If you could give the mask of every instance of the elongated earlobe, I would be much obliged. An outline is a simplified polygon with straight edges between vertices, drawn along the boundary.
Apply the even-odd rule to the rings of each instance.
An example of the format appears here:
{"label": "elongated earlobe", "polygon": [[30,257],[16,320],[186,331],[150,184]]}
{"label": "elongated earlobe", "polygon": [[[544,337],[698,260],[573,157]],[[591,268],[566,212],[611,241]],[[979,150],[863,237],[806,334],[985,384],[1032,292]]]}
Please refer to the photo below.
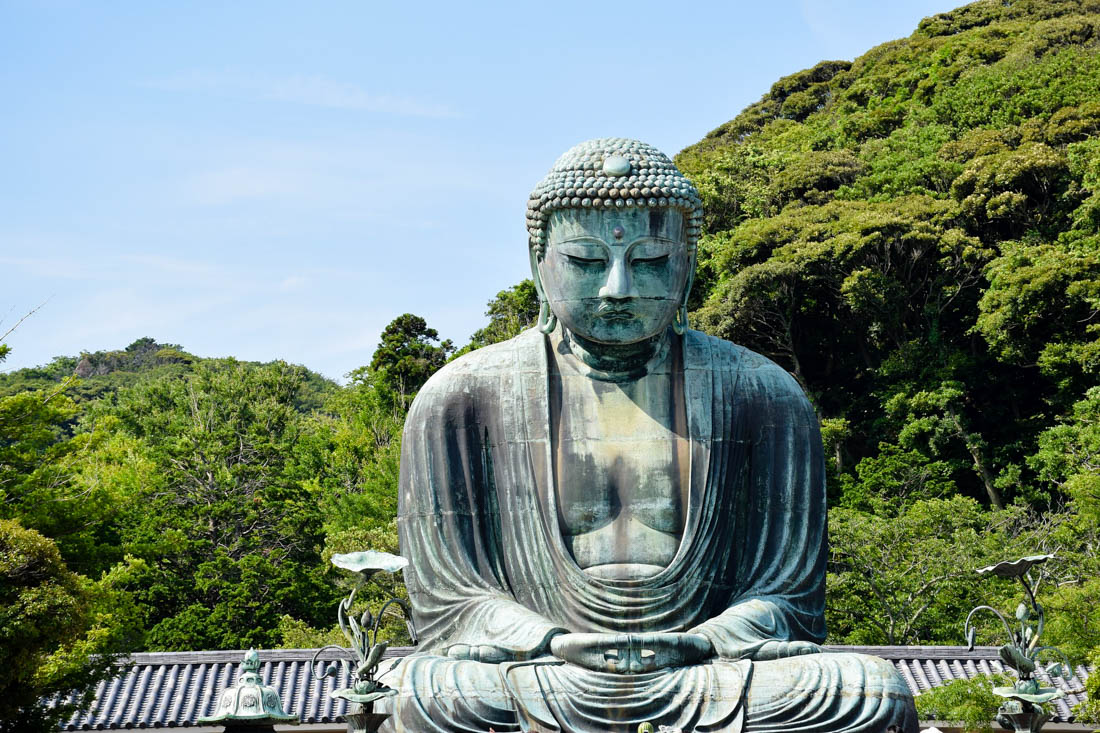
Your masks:
{"label": "elongated earlobe", "polygon": [[675,315],[672,325],[675,333],[682,336],[688,328],[688,320],[687,305],[686,302],[681,304]]}
{"label": "elongated earlobe", "polygon": [[557,319],[550,307],[542,285],[541,276],[539,269],[539,250],[533,247],[530,251],[530,261],[532,273],[532,277],[540,303],[540,308],[537,327],[541,333],[548,335],[554,331],[557,325]]}
{"label": "elongated earlobe", "polygon": [[537,325],[539,330],[544,334],[548,335],[554,331],[557,325],[557,320],[556,316],[550,308],[548,302],[543,298],[540,303],[540,308],[539,317]]}
{"label": "elongated earlobe", "polygon": [[681,303],[674,317],[672,325],[675,333],[682,336],[689,329],[688,316],[688,302],[693,284],[696,262],[696,253],[693,248],[690,253],[690,268]]}

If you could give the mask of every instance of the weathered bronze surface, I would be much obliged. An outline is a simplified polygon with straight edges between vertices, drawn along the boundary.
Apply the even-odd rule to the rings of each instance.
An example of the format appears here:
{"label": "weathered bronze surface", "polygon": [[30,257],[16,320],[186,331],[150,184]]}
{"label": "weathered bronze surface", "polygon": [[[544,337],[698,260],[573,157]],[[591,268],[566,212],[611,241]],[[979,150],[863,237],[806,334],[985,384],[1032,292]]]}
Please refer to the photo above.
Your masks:
{"label": "weathered bronze surface", "polygon": [[1006,668],[1013,670],[1018,678],[1012,686],[992,688],[993,693],[1006,699],[995,719],[1004,729],[1026,733],[1038,733],[1050,717],[1050,712],[1044,704],[1063,697],[1064,693],[1060,689],[1042,687],[1035,673],[1038,668],[1047,667],[1048,674],[1068,679],[1072,668],[1066,655],[1055,647],[1041,645],[1040,641],[1045,624],[1045,611],[1037,601],[1034,590],[1036,584],[1031,580],[1030,569],[1051,560],[1054,555],[1033,555],[1013,561],[1006,561],[976,570],[979,575],[1018,580],[1025,592],[1027,598],[1017,607],[1015,618],[1017,625],[1015,632],[1007,618],[998,610],[986,605],[976,607],[969,613],[963,627],[971,650],[975,644],[977,629],[972,623],[974,616],[982,612],[989,612],[1000,620],[1005,631],[1006,643],[999,650],[999,655]]}
{"label": "weathered bronze surface", "polygon": [[[374,704],[381,699],[396,694],[395,690],[379,682],[377,670],[390,641],[379,639],[380,625],[386,612],[398,612],[405,617],[413,643],[417,641],[414,628],[409,620],[410,610],[406,602],[398,598],[391,598],[385,601],[376,615],[367,607],[357,620],[352,611],[357,593],[376,573],[397,573],[408,565],[407,558],[370,550],[336,555],[331,558],[332,564],[357,575],[357,582],[350,593],[338,606],[338,624],[357,660],[356,665],[346,658],[340,660],[346,675],[352,682],[352,686],[331,691],[330,697],[347,701],[349,709],[343,716],[348,725],[348,733],[374,733],[388,716],[389,712],[375,712]],[[330,645],[317,650],[310,664],[311,672],[318,677],[337,676],[336,664],[319,663],[318,658],[325,652],[336,647]]]}
{"label": "weathered bronze surface", "polygon": [[212,715],[197,718],[199,724],[223,724],[227,733],[238,733],[243,730],[252,733],[274,733],[275,725],[298,725],[300,721],[297,715],[285,713],[275,688],[264,684],[259,672],[261,664],[258,652],[249,649],[241,663],[239,676],[236,683],[222,692],[216,709]]}
{"label": "weathered bronze surface", "polygon": [[393,714],[383,731],[637,731],[643,723],[690,731],[804,731],[880,733],[893,723],[909,733],[917,731],[911,696],[892,666],[873,657],[820,653],[824,637],[825,517],[824,468],[816,415],[791,375],[757,353],[687,328],[686,308],[701,218],[699,194],[663,154],[638,141],[605,139],[587,142],[565,153],[531,197],[528,213],[532,269],[544,306],[538,327],[454,361],[432,378],[417,396],[406,423],[401,470],[399,529],[420,651],[383,677],[399,694],[384,701]]}

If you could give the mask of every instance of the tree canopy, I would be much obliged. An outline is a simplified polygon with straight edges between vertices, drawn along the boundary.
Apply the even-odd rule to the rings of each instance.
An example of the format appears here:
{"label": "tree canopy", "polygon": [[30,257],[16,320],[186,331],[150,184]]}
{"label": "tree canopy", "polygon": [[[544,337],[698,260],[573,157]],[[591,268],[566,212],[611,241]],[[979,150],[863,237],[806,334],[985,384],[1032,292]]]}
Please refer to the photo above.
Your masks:
{"label": "tree canopy", "polygon": [[703,194],[706,220],[691,314],[699,328],[760,351],[798,378],[819,411],[829,460],[832,552],[829,611],[832,640],[866,643],[959,642],[957,620],[977,598],[978,585],[954,578],[951,565],[975,568],[983,559],[1045,545],[1059,550],[1045,598],[1067,620],[1058,634],[1080,653],[1097,642],[1096,529],[1095,386],[1100,380],[1100,143],[1100,4],[1094,0],[984,0],[923,20],[912,35],[874,48],[852,62],[828,61],[777,81],[763,98],[676,157]]}

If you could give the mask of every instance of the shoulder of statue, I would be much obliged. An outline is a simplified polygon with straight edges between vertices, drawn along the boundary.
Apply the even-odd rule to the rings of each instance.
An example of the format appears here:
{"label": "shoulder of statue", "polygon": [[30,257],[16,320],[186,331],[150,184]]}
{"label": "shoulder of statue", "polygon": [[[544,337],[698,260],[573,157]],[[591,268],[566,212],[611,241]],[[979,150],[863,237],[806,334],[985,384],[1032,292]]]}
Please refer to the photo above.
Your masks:
{"label": "shoulder of statue", "polygon": [[771,359],[745,347],[700,331],[688,330],[685,334],[686,360],[688,364],[695,363],[715,371],[732,372],[743,396],[749,393],[772,399],[789,398],[799,402],[806,400],[805,392],[790,373]]}
{"label": "shoulder of statue", "polygon": [[483,347],[459,357],[443,366],[423,385],[414,401],[412,409],[423,409],[430,404],[437,404],[441,402],[466,402],[477,397],[483,388],[496,393],[500,388],[502,374],[515,372],[518,362],[532,362],[542,349],[544,336],[535,329],[529,329],[511,339]]}
{"label": "shoulder of statue", "polygon": [[776,363],[764,356],[745,347],[700,331],[688,330],[685,334],[685,349],[688,361],[706,365],[715,370],[762,370],[767,373],[776,369],[783,371]]}

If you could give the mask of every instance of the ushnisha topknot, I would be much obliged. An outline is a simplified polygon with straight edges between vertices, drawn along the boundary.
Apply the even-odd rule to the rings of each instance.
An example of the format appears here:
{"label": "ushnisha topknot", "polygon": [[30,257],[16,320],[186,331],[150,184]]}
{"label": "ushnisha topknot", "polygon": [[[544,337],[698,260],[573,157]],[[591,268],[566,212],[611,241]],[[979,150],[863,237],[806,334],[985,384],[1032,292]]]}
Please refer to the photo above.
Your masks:
{"label": "ushnisha topknot", "polygon": [[554,210],[590,208],[603,209],[640,207],[677,209],[684,213],[686,225],[686,243],[689,250],[694,250],[700,234],[702,218],[702,203],[697,189],[675,166],[669,158],[655,148],[641,141],[623,138],[599,138],[580,143],[564,153],[530,195],[527,216],[530,247],[540,254],[545,249],[549,216]]}

